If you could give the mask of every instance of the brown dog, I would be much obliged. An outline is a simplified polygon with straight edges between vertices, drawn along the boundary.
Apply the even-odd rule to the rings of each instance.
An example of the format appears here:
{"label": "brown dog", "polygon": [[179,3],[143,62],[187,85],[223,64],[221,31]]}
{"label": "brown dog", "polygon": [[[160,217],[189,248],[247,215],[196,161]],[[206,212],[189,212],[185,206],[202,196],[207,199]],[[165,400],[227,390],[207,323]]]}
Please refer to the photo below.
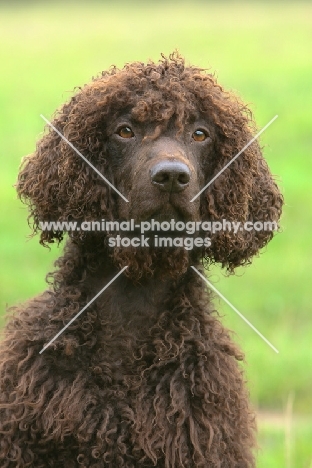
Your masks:
{"label": "brown dog", "polygon": [[[213,76],[195,67],[188,67],[177,53],[157,63],[132,63],[120,70],[113,68],[81,89],[56,115],[53,124],[128,201],[123,198],[109,185],[52,129],[39,141],[36,152],[25,159],[17,184],[18,195],[28,203],[35,233],[43,222],[82,222],[95,220],[147,222],[153,220],[169,227],[166,246],[161,248],[149,243],[161,235],[159,228],[148,234],[148,245],[125,246],[112,242],[115,233],[76,230],[69,234],[64,255],[57,262],[57,270],[50,277],[51,289],[17,309],[7,326],[5,340],[1,343],[0,444],[0,465],[4,468],[90,467],[245,468],[254,467],[255,427],[239,362],[243,356],[217,318],[204,283],[191,267],[202,270],[202,260],[220,263],[230,271],[248,262],[272,237],[272,231],[258,230],[218,231],[209,242],[194,240],[201,237],[200,229],[191,234],[193,249],[185,248],[186,234],[178,232],[176,223],[226,221],[233,222],[278,221],[281,212],[282,198],[262,156],[258,143],[254,142],[221,173],[222,169],[251,140],[253,130],[250,112],[237,98],[217,84]],[[126,270],[100,295],[42,352],[43,347],[126,265]],[[42,244],[62,240],[63,232],[53,229],[40,232]],[[219,172],[218,177],[198,196],[199,191]],[[138,231],[127,233],[130,240],[138,236]],[[178,236],[183,244],[169,245]]]}

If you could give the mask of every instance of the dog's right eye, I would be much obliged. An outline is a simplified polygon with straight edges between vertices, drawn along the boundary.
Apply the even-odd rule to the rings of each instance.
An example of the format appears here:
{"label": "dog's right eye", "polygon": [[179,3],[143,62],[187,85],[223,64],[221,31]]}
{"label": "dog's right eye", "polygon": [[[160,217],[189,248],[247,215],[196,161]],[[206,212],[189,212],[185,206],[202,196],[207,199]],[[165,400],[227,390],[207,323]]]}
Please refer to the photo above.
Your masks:
{"label": "dog's right eye", "polygon": [[123,138],[128,139],[134,137],[134,134],[131,128],[127,126],[122,126],[117,132],[118,135]]}

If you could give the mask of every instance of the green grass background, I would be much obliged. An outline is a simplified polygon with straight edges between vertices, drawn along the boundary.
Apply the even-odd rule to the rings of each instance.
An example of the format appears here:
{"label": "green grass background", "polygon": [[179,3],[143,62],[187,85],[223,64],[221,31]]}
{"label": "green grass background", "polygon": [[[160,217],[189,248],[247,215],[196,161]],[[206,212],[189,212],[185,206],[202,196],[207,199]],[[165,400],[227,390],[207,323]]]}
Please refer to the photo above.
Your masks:
{"label": "green grass background", "polygon": [[[21,157],[33,151],[44,125],[40,113],[49,118],[55,109],[71,96],[73,88],[89,81],[91,77],[112,64],[120,66],[129,61],[157,60],[163,51],[167,55],[177,47],[189,62],[215,71],[221,83],[239,94],[253,109],[259,130],[277,113],[279,117],[261,137],[265,155],[284,193],[286,204],[282,221],[283,232],[277,235],[252,266],[239,271],[236,277],[225,278],[219,268],[213,268],[210,278],[216,286],[280,351],[276,354],[227,306],[216,298],[216,304],[246,354],[247,373],[252,400],[259,410],[286,414],[285,421],[260,420],[259,443],[261,447],[258,467],[312,468],[312,357],[311,242],[312,212],[311,176],[312,172],[311,141],[312,66],[311,59],[312,29],[312,4],[297,2],[185,2],[127,2],[118,0],[114,3],[107,2],[16,3],[12,6],[0,3],[0,64],[1,160],[0,183],[1,210],[0,225],[0,295],[1,309],[35,295],[45,287],[44,278],[60,251],[54,247],[50,252],[38,245],[37,239],[26,239],[30,232],[26,221],[27,209],[18,201],[13,188]],[[290,410],[286,411],[287,401],[293,401]]]}

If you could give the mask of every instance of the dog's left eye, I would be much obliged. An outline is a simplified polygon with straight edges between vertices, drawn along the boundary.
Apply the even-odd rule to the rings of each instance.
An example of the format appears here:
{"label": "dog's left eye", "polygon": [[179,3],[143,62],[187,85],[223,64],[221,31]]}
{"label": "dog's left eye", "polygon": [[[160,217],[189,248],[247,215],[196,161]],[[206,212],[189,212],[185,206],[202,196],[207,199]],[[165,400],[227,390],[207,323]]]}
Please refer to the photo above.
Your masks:
{"label": "dog's left eye", "polygon": [[131,128],[127,126],[125,126],[121,128],[117,131],[117,133],[120,137],[128,139],[134,137],[134,134]]}
{"label": "dog's left eye", "polygon": [[193,132],[192,137],[195,141],[201,142],[206,140],[208,136],[208,135],[204,130],[198,129]]}

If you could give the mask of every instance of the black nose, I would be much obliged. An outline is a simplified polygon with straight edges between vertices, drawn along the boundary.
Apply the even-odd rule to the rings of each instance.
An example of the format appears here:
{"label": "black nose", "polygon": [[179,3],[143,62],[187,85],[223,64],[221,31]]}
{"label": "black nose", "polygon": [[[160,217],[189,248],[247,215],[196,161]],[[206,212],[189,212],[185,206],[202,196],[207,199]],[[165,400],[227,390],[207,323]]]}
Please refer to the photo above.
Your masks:
{"label": "black nose", "polygon": [[150,170],[150,174],[152,183],[156,185],[160,190],[170,192],[179,192],[185,189],[189,185],[190,177],[190,171],[187,165],[181,162],[177,161],[162,161],[158,163]]}

